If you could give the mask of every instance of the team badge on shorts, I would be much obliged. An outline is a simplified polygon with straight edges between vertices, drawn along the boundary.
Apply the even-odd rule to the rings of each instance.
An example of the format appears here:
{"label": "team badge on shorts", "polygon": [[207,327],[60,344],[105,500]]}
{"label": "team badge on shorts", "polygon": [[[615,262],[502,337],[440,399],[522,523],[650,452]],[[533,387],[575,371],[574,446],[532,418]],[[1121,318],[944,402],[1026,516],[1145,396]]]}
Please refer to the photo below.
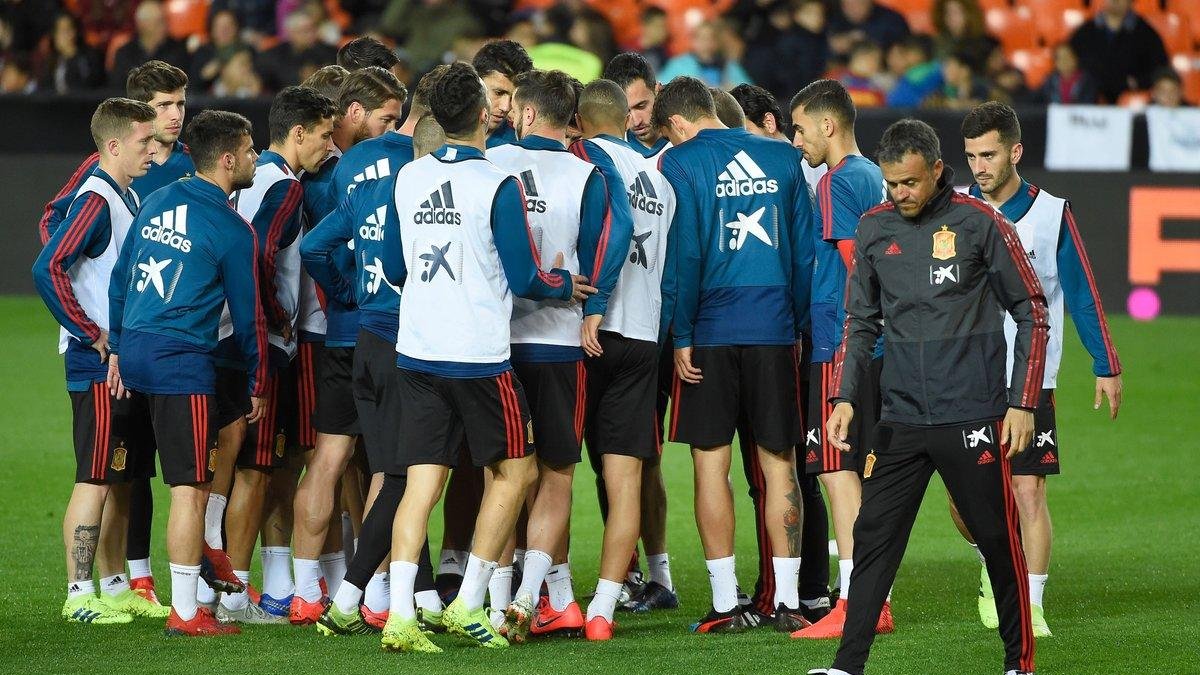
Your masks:
{"label": "team badge on shorts", "polygon": [[275,445],[275,455],[281,458],[284,456],[286,440],[286,436],[282,433],[276,434]]}
{"label": "team badge on shorts", "polygon": [[214,446],[210,448],[208,456],[208,471],[213,472],[215,471],[216,460],[217,454],[217,449],[214,443]]}
{"label": "team badge on shorts", "polygon": [[864,478],[870,478],[872,474],[874,465],[876,461],[876,456],[873,450],[872,450],[865,459],[863,475]]}
{"label": "team badge on shorts", "polygon": [[948,226],[942,225],[940,231],[933,233],[933,244],[932,257],[941,260],[947,260],[956,256],[956,250],[955,245],[956,233],[949,231]]}
{"label": "team badge on shorts", "polygon": [[527,422],[526,429],[526,445],[534,445],[534,435],[533,431],[532,420]]}
{"label": "team badge on shorts", "polygon": [[127,457],[127,450],[121,443],[113,450],[113,457],[110,466],[112,470],[117,472],[124,471],[126,467]]}

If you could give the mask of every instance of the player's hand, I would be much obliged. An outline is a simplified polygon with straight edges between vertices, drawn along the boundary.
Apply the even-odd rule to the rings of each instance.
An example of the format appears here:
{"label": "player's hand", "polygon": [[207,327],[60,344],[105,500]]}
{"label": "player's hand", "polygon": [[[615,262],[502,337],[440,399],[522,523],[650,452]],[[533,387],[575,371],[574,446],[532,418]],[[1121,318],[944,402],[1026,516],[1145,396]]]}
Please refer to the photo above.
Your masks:
{"label": "player's hand", "polygon": [[114,354],[110,354],[108,358],[108,365],[107,384],[110,394],[117,399],[127,398],[131,397],[129,391],[125,389],[119,372],[118,355]]}
{"label": "player's hand", "polygon": [[[572,286],[571,301],[582,303],[589,296],[597,292],[597,289],[589,284],[589,279],[583,275],[575,274],[571,274]],[[553,268],[560,269],[564,269],[564,254],[560,251],[556,256],[553,264]]]}
{"label": "player's hand", "polygon": [[1033,411],[1010,407],[1003,421],[1000,437],[1000,445],[1009,447],[1005,457],[1010,459],[1018,453],[1024,451],[1033,438],[1035,426]]}
{"label": "player's hand", "polygon": [[248,423],[252,424],[261,420],[264,414],[266,407],[264,397],[255,397],[250,397],[251,411],[245,416]]}
{"label": "player's hand", "polygon": [[1099,410],[1102,402],[1102,397],[1107,397],[1109,403],[1110,413],[1110,419],[1116,420],[1122,400],[1123,384],[1120,374],[1109,377],[1097,377],[1096,380],[1094,404],[1094,410]]}
{"label": "player's hand", "polygon": [[291,344],[294,337],[294,330],[290,321],[285,321],[280,331],[280,334],[286,344]]}
{"label": "player's hand", "polygon": [[583,349],[588,356],[597,357],[603,355],[603,350],[598,339],[598,331],[603,319],[603,314],[594,314],[584,317],[581,330],[581,341]]}
{"label": "player's hand", "polygon": [[843,401],[835,405],[826,424],[826,438],[831,445],[840,451],[847,452],[853,449],[846,441],[850,424],[854,416],[854,408],[850,403]]}
{"label": "player's hand", "polygon": [[91,346],[100,354],[100,360],[102,363],[106,361],[108,357],[108,338],[109,334],[107,330],[101,329],[101,333],[99,337]]}
{"label": "player's hand", "polygon": [[675,370],[680,379],[684,382],[690,384],[698,384],[703,380],[702,371],[698,368],[693,366],[692,359],[693,347],[683,347],[674,349],[674,358]]}

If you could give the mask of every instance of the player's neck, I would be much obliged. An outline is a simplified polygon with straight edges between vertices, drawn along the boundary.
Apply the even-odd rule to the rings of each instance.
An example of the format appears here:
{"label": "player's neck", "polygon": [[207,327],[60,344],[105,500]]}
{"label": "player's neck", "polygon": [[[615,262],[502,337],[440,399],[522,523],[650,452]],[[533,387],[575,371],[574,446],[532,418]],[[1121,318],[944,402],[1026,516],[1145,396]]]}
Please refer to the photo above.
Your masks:
{"label": "player's neck", "polygon": [[221,176],[212,176],[203,172],[197,171],[194,176],[217,187],[228,197],[232,192],[232,177],[227,175]]}
{"label": "player's neck", "polygon": [[152,140],[151,142],[156,148],[156,150],[153,161],[157,164],[162,165],[170,158],[174,148],[174,142],[166,143],[156,140]]}
{"label": "player's neck", "polygon": [[526,130],[524,138],[528,138],[534,136],[557,142],[565,147],[567,146],[566,133],[566,128],[553,128],[547,125],[542,125],[538,124]]}
{"label": "player's neck", "polygon": [[826,163],[829,168],[837,167],[846,157],[853,155],[862,155],[853,136],[846,138],[839,136],[835,136],[830,139],[829,148],[826,158]]}
{"label": "player's neck", "polygon": [[729,128],[717,118],[704,116],[699,118],[692,123],[693,128],[697,132],[704,130],[727,129]]}
{"label": "player's neck", "polygon": [[344,152],[354,145],[354,129],[345,124],[335,126],[332,136],[333,144],[342,152]]}
{"label": "player's neck", "polygon": [[122,192],[127,191],[131,184],[133,179],[119,168],[114,162],[106,162],[106,158],[102,158],[99,163],[99,168],[103,171],[120,187]]}
{"label": "player's neck", "polygon": [[298,150],[286,144],[271,144],[268,149],[270,151],[280,155],[293,173],[298,173],[301,169]]}
{"label": "player's neck", "polygon": [[1005,203],[1015,195],[1021,186],[1022,179],[1014,168],[1010,178],[1005,185],[989,193],[984,193],[983,195],[986,201],[995,208],[998,208]]}
{"label": "player's neck", "polygon": [[469,137],[459,137],[446,135],[446,144],[451,145],[455,145],[474,148],[482,152],[486,152],[486,146],[487,132],[481,133],[477,133]]}
{"label": "player's neck", "polygon": [[585,134],[585,138],[593,138],[599,136],[608,136],[613,138],[624,139],[624,129],[620,126],[600,126],[593,128],[589,128]]}
{"label": "player's neck", "polygon": [[408,116],[396,132],[410,137],[414,136],[416,127],[419,120],[430,111],[424,110],[417,111],[414,107],[410,112]]}

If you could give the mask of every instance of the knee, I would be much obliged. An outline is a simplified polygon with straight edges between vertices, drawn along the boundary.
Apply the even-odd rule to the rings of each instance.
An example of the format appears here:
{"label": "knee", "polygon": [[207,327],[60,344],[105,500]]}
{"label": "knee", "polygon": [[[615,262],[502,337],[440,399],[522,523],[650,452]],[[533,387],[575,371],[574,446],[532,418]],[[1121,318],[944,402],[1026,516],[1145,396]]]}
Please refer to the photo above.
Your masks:
{"label": "knee", "polygon": [[1038,518],[1045,505],[1045,482],[1041,477],[1022,477],[1031,479],[1013,479],[1013,494],[1021,516],[1028,518]]}

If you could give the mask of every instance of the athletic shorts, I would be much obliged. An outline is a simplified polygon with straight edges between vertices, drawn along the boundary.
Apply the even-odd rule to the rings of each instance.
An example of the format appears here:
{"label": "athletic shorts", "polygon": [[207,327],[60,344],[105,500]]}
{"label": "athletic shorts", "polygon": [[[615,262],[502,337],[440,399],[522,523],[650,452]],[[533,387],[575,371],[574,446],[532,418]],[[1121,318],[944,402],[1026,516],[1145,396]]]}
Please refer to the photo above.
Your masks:
{"label": "athletic shorts", "polygon": [[269,472],[283,464],[289,448],[298,447],[293,441],[296,434],[296,396],[293,363],[286,367],[273,370],[263,405],[265,409],[261,420],[247,426],[246,434],[236,460],[236,467],[255,469]]}
{"label": "athletic shorts", "polygon": [[250,413],[251,407],[248,389],[249,384],[248,375],[244,370],[235,369],[216,366],[215,405],[216,416],[214,420],[218,430],[222,429]]}
{"label": "athletic shorts", "polygon": [[76,459],[76,483],[117,484],[154,477],[154,441],[146,400],[143,395],[131,391],[131,398],[119,399],[112,397],[105,382],[94,383],[85,391],[68,391],[72,406],[74,447]]}
{"label": "athletic shorts", "polygon": [[147,394],[150,415],[164,482],[172,486],[178,485],[206,483],[212,480],[216,454],[218,426],[212,413],[216,406],[214,394]]}
{"label": "athletic shorts", "polygon": [[670,439],[698,448],[712,448],[731,445],[740,415],[748,421],[758,444],[770,451],[778,453],[791,451],[801,438],[801,418],[798,402],[799,375],[795,349],[791,346],[713,346],[693,348],[692,364],[702,371],[703,378],[699,384],[685,384],[676,373],[672,394],[672,412]]}
{"label": "athletic shorts", "polygon": [[302,342],[298,344],[296,356],[293,362],[295,386],[297,426],[295,439],[288,439],[301,449],[310,449],[315,446],[315,431],[313,427],[313,418],[316,405],[316,375],[317,365],[324,350],[324,344],[316,342]]}
{"label": "athletic shorts", "polygon": [[858,400],[854,402],[854,415],[849,428],[846,441],[851,447],[851,451],[843,452],[833,446],[826,437],[826,425],[833,407],[828,401],[832,391],[834,364],[830,362],[811,364],[809,374],[805,440],[805,469],[807,474],[814,475],[846,470],[863,473],[866,457],[874,438],[874,429],[879,419],[881,408],[880,379],[882,368],[882,358],[873,359],[867,370],[867,376],[862,382],[858,391]]}
{"label": "athletic shorts", "polygon": [[587,385],[585,424],[585,438],[590,453],[627,455],[644,459],[655,458],[661,453],[661,430],[656,411],[659,372],[658,365],[658,345],[654,342],[626,338],[618,333],[601,331],[598,338],[604,354],[586,361]]}
{"label": "athletic shorts", "polygon": [[324,347],[323,352],[316,364],[316,407],[313,417],[313,427],[317,432],[331,435],[356,436],[361,432],[353,396],[352,377],[354,347]]}
{"label": "athletic shorts", "polygon": [[583,361],[553,363],[514,363],[513,368],[517,378],[524,389],[532,419],[532,440],[540,460],[548,466],[561,467],[580,462],[587,392],[587,371]]}
{"label": "athletic shorts", "polygon": [[489,466],[505,459],[517,459],[534,454],[532,426],[528,406],[521,383],[512,371],[485,378],[448,378],[399,368],[398,386],[400,397],[399,444],[394,455],[395,465],[401,468],[425,463],[459,467],[460,449],[465,439],[473,465],[479,467]]}
{"label": "athletic shorts", "polygon": [[365,446],[369,473],[390,472],[399,440],[397,432],[400,408],[397,382],[399,375],[394,344],[365,329],[360,329],[353,359],[353,386],[354,400]]}
{"label": "athletic shorts", "polygon": [[1015,455],[1010,462],[1012,475],[1035,475],[1040,476],[1060,474],[1058,438],[1056,421],[1054,389],[1042,389],[1038,406],[1035,411],[1035,435],[1029,446],[1022,452]]}

